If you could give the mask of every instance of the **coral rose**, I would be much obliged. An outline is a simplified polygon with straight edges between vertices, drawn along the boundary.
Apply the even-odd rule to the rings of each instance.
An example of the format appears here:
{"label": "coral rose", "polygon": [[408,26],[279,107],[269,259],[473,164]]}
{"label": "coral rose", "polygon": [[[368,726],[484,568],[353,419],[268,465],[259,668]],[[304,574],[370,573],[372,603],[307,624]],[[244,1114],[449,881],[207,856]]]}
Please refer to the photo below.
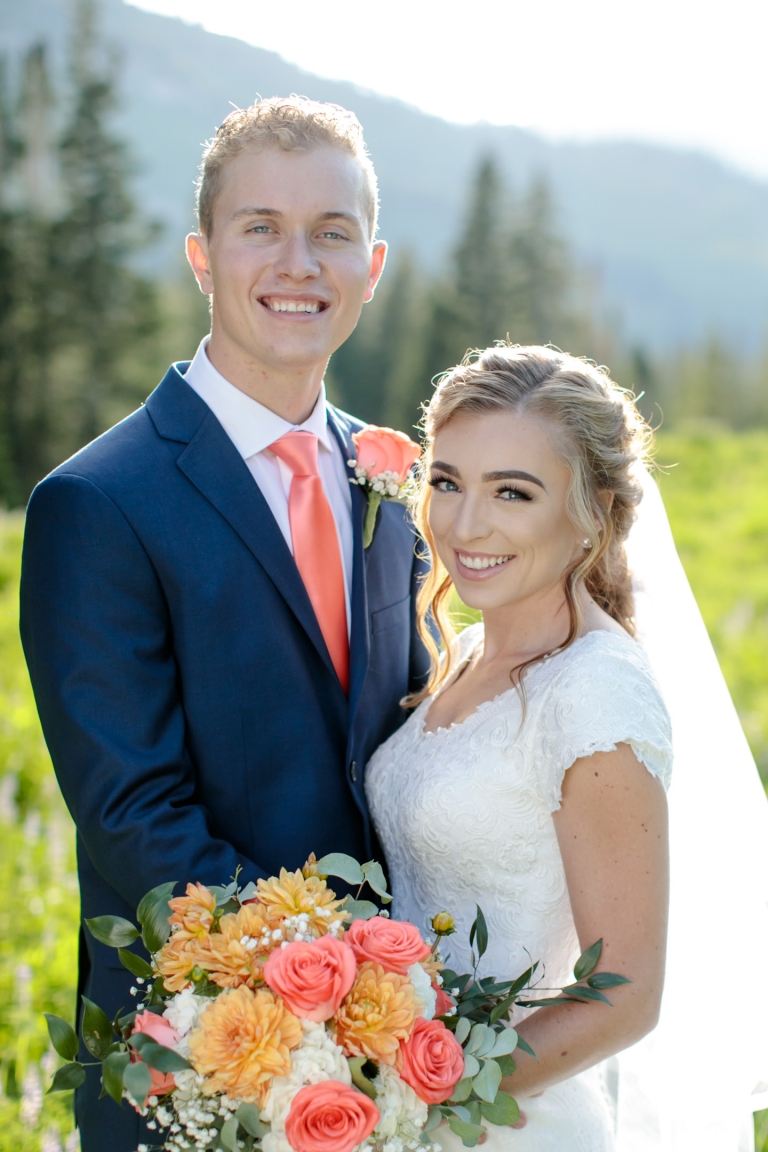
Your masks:
{"label": "coral rose", "polygon": [[[145,1011],[136,1015],[132,1034],[140,1033],[148,1035],[160,1045],[169,1048],[175,1048],[181,1038],[179,1034],[164,1018],[149,1011]],[[148,1095],[163,1095],[173,1090],[176,1086],[174,1077],[172,1073],[164,1073],[148,1066],[151,1079],[151,1086]],[[136,1062],[142,1060],[141,1055],[132,1048],[131,1053],[131,1062]]]}
{"label": "coral rose", "polygon": [[352,923],[346,933],[345,940],[353,950],[359,963],[367,961],[380,964],[388,971],[405,975],[410,966],[427,958],[431,952],[415,925],[408,922],[392,920],[377,916],[367,921],[357,920]]}
{"label": "coral rose", "polygon": [[253,992],[245,986],[222,993],[202,1014],[198,1028],[189,1035],[188,1040],[194,1070],[207,1076],[203,1090],[206,1095],[221,1093],[263,1106],[273,1077],[287,1075],[291,1066],[290,1051],[299,1046],[303,1035],[301,1024],[269,990],[261,989]]}
{"label": "coral rose", "polygon": [[263,907],[263,912],[272,928],[280,927],[285,920],[305,914],[308,918],[308,925],[317,937],[328,932],[330,920],[346,921],[350,914],[338,910],[342,901],[337,899],[334,892],[328,888],[325,880],[315,875],[305,877],[299,869],[293,874],[282,868],[279,877],[258,880],[258,891],[255,900]]}
{"label": "coral rose", "polygon": [[282,997],[289,1010],[302,1019],[318,1022],[328,1021],[336,1012],[355,981],[357,969],[355,956],[351,948],[334,937],[327,935],[312,942],[293,942],[271,954],[264,968],[264,978],[273,990]]}
{"label": "coral rose", "polygon": [[401,1078],[414,1089],[419,1098],[429,1104],[442,1103],[451,1096],[454,1087],[462,1077],[464,1069],[464,1054],[461,1046],[441,1021],[418,1018],[410,1038],[401,1045],[396,1062]]}
{"label": "coral rose", "polygon": [[216,906],[216,900],[213,894],[201,884],[189,884],[186,889],[186,895],[168,901],[171,910],[170,925],[179,934],[188,938],[203,937],[209,933],[213,923]]}
{"label": "coral rose", "polygon": [[357,449],[357,466],[365,469],[369,478],[384,472],[393,472],[397,475],[399,485],[404,482],[411,467],[421,454],[421,448],[406,435],[392,429],[369,425],[359,433],[355,433],[352,438]]}
{"label": "coral rose", "polygon": [[374,1061],[394,1065],[400,1042],[411,1034],[416,1016],[421,1007],[411,981],[397,974],[386,972],[381,965],[366,962],[360,968],[354,985],[334,1018],[334,1027],[337,1041],[349,1055],[365,1056]]}
{"label": "coral rose", "polygon": [[337,1081],[330,1080],[302,1088],[294,1098],[285,1125],[285,1134],[294,1152],[351,1152],[372,1133],[379,1119],[379,1110],[370,1098],[357,1090]]}
{"label": "coral rose", "polygon": [[451,1012],[456,1006],[452,997],[441,988],[436,982],[432,982],[432,987],[436,994],[436,1000],[434,1016],[442,1016]]}

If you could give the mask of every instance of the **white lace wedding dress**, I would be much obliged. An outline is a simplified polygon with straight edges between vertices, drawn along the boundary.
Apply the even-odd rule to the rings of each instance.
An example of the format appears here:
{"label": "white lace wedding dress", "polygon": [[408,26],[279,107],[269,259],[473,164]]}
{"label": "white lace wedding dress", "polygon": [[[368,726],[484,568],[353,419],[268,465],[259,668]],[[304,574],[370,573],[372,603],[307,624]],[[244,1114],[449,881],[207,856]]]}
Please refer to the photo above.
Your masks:
{"label": "white lace wedding dress", "polygon": [[[627,636],[597,630],[577,640],[569,649],[530,669],[525,679],[526,713],[523,719],[520,695],[514,688],[485,703],[464,722],[425,733],[424,721],[431,702],[426,699],[372,758],[366,771],[366,790],[371,811],[387,859],[393,897],[393,916],[413,922],[427,933],[431,916],[444,908],[455,916],[458,931],[445,942],[450,966],[460,972],[470,971],[468,933],[479,903],[489,926],[489,944],[478,973],[514,978],[529,966],[529,958],[541,960],[549,988],[568,984],[579,950],[552,813],[559,807],[564,773],[577,758],[627,742],[650,772],[668,786],[672,761],[670,722],[643,649]],[[527,1127],[516,1130],[489,1125],[484,1152],[613,1152],[615,1115],[610,1064],[594,1068],[525,1101]],[[459,636],[459,659],[467,659],[482,638],[482,625],[474,625]],[[438,1137],[445,1152],[462,1149],[461,1140],[443,1126]]]}

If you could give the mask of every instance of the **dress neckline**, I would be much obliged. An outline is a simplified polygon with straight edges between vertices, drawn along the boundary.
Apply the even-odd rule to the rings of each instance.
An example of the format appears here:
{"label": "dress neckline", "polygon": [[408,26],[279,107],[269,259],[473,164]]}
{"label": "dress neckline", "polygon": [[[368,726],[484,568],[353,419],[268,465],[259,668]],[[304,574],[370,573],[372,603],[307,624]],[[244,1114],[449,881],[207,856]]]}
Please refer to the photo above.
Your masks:
{"label": "dress neckline", "polygon": [[[426,718],[430,707],[444,689],[424,700],[414,716],[424,709],[419,721],[419,732],[422,737],[432,737],[447,734],[461,728],[513,693],[518,693],[518,686],[512,686],[493,697],[479,703],[475,709],[462,720],[453,722],[447,726],[439,726],[434,729],[426,729]],[[570,646],[543,658],[541,662],[530,669],[527,677],[533,677],[542,669],[554,666],[557,661],[571,653],[591,637],[596,636],[616,637],[621,643],[628,642],[637,646],[637,641],[627,634],[623,635],[607,629],[594,629],[577,638]],[[478,635],[468,652],[463,657],[461,664],[470,660],[479,642],[482,626],[480,622],[475,626],[478,630]]]}

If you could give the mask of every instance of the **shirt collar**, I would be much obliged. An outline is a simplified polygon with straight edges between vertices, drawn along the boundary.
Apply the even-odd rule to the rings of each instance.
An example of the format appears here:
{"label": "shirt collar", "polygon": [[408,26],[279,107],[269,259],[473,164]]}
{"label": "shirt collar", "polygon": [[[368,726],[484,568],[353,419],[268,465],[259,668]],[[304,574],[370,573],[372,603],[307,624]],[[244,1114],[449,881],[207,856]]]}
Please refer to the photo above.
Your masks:
{"label": "shirt collar", "polygon": [[201,342],[184,376],[185,380],[210,408],[244,460],[262,451],[291,430],[307,431],[317,436],[320,445],[329,451],[333,450],[332,434],[328,426],[325,388],[323,383],[315,406],[309,417],[300,425],[291,424],[232,384],[218,372],[209,359],[206,350],[210,336],[206,335]]}

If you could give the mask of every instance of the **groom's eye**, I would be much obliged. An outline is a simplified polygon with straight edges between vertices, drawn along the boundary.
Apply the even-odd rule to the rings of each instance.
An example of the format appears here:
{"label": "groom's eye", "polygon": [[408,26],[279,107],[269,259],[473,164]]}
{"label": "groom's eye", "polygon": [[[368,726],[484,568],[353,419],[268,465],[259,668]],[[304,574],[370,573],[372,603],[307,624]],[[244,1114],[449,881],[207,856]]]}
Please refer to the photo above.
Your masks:
{"label": "groom's eye", "polygon": [[265,234],[271,231],[271,226],[264,224],[259,224],[254,226],[249,230],[255,233]]}

